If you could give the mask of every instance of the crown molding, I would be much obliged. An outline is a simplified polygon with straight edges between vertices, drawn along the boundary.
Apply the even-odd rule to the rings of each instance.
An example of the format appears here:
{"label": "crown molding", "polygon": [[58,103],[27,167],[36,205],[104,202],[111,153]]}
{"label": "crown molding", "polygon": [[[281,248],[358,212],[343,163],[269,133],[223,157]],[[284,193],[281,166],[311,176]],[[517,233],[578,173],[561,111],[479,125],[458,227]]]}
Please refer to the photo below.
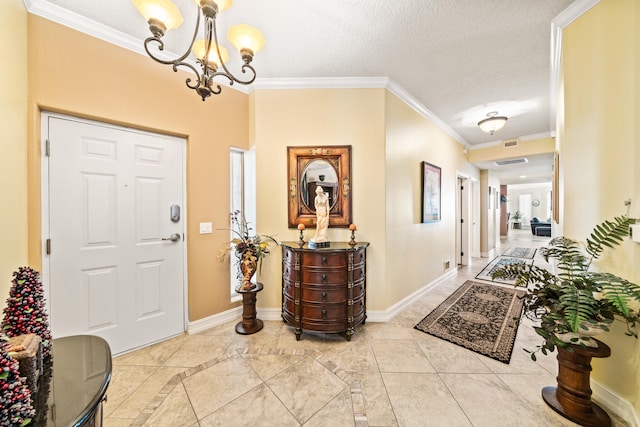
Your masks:
{"label": "crown molding", "polygon": [[[136,38],[98,22],[77,14],[46,1],[38,0],[23,0],[26,10],[30,13],[91,36],[136,53],[146,57],[147,53],[144,49],[144,44]],[[216,82],[216,83],[240,92],[249,93],[251,89],[246,87],[232,86],[226,81]],[[165,56],[173,58],[181,56],[166,49]],[[199,66],[194,61],[188,60],[184,60],[195,67]]]}
{"label": "crown molding", "polygon": [[254,89],[276,90],[285,89],[334,89],[339,88],[343,89],[362,88],[386,88],[390,79],[386,77],[335,77],[325,78],[311,77],[309,78],[257,78],[253,85]]}
{"label": "crown molding", "polygon": [[601,1],[599,0],[577,0],[569,6],[551,21],[551,44],[550,48],[551,56],[550,85],[550,128],[555,130],[556,126],[557,105],[559,96],[561,76],[562,40],[562,34],[564,29],[573,22]]}
{"label": "crown molding", "polygon": [[[418,113],[430,121],[437,127],[462,145],[468,148],[470,144],[460,135],[400,86],[388,77],[347,77],[345,78],[257,78],[255,82],[248,87],[231,86],[222,82],[220,84],[247,94],[257,89],[295,89],[352,88],[385,88]],[[22,0],[28,12],[105,41],[143,56],[147,55],[141,42],[134,37],[77,14],[45,1],[39,0]],[[175,53],[166,51],[168,56],[177,57]]]}
{"label": "crown molding", "polygon": [[253,89],[268,90],[275,89],[359,89],[384,88],[397,97],[408,106],[425,118],[433,123],[437,127],[465,147],[471,146],[465,139],[427,108],[413,97],[399,85],[388,77],[347,77],[345,78],[258,78],[253,85]]}
{"label": "crown molding", "polygon": [[142,55],[146,55],[142,43],[131,36],[92,20],[60,7],[49,2],[38,0],[23,0],[23,1],[28,12],[81,32]]}
{"label": "crown molding", "polygon": [[437,127],[455,140],[460,144],[467,148],[471,146],[466,140],[431,111],[418,101],[399,85],[389,78],[389,83],[386,89],[393,94],[418,113],[433,123]]}

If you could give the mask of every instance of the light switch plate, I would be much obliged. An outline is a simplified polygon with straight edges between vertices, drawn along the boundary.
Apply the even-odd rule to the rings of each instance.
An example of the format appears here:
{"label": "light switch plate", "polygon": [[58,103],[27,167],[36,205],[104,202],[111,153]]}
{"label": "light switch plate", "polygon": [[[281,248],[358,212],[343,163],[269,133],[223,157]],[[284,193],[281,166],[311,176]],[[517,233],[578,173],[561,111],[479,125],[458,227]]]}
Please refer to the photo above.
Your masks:
{"label": "light switch plate", "polygon": [[212,223],[210,222],[201,222],[200,225],[200,234],[211,234],[212,232]]}
{"label": "light switch plate", "polygon": [[636,242],[640,242],[640,224],[632,224],[630,228],[631,236],[632,241]]}

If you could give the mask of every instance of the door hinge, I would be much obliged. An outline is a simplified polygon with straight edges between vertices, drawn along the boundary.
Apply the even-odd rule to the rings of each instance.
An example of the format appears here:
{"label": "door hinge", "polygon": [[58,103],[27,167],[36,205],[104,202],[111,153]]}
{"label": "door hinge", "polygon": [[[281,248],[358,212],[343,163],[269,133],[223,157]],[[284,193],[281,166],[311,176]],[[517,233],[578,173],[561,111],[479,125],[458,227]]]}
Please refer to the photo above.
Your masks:
{"label": "door hinge", "polygon": [[46,255],[51,254],[51,239],[46,239]]}
{"label": "door hinge", "polygon": [[51,140],[47,139],[45,141],[45,156],[48,157],[50,156],[50,141]]}
{"label": "door hinge", "polygon": [[463,257],[464,256],[464,252],[461,252],[461,256]]}

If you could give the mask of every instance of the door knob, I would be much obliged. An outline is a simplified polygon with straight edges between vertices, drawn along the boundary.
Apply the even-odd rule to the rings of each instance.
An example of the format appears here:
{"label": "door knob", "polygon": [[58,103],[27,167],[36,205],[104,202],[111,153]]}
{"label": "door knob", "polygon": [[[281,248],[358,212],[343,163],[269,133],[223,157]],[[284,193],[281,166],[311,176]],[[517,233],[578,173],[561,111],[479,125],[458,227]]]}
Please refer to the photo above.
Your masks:
{"label": "door knob", "polygon": [[161,240],[165,241],[169,241],[176,242],[180,240],[180,234],[178,233],[174,233],[168,238],[162,238]]}

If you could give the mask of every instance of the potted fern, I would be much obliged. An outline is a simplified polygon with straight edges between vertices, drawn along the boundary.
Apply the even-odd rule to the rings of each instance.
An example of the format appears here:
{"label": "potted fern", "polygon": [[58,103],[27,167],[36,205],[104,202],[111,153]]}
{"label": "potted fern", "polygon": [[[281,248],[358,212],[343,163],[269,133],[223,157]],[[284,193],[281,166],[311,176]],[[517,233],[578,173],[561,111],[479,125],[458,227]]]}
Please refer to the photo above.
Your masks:
{"label": "potted fern", "polygon": [[534,330],[544,339],[535,351],[527,350],[535,362],[538,350],[545,355],[557,349],[559,362],[558,387],[545,387],[542,393],[544,400],[557,412],[569,419],[582,425],[607,425],[608,415],[590,400],[589,377],[591,357],[609,357],[611,351],[605,344],[592,337],[595,333],[608,331],[610,326],[617,318],[626,324],[627,335],[637,337],[635,325],[638,320],[638,313],[635,308],[640,302],[640,286],[613,274],[591,270],[592,261],[599,259],[606,248],[616,248],[629,234],[629,229],[634,220],[624,216],[605,221],[596,227],[584,245],[565,237],[554,237],[548,246],[540,250],[544,259],[552,265],[551,271],[543,266],[527,264],[511,264],[493,273],[493,278],[515,278],[515,286],[528,290],[524,297],[524,316],[534,321]]}
{"label": "potted fern", "polygon": [[493,278],[511,278],[516,277],[515,286],[526,288],[527,292],[524,298],[524,313],[526,317],[541,322],[533,328],[543,339],[543,344],[538,346],[538,350],[531,352],[532,359],[536,360],[535,352],[540,351],[544,354],[551,352],[557,347],[566,347],[570,344],[584,345],[593,345],[591,336],[594,329],[607,332],[616,315],[627,324],[627,335],[638,337],[633,327],[638,320],[638,313],[632,308],[633,302],[640,302],[640,286],[626,280],[611,273],[590,271],[592,261],[598,259],[606,247],[613,248],[619,245],[629,233],[629,227],[634,221],[626,217],[617,217],[610,221],[606,221],[595,228],[587,240],[586,246],[566,237],[557,237],[552,239],[547,247],[540,249],[543,258],[554,266],[555,272],[534,264],[515,264],[509,265],[495,272]]}

